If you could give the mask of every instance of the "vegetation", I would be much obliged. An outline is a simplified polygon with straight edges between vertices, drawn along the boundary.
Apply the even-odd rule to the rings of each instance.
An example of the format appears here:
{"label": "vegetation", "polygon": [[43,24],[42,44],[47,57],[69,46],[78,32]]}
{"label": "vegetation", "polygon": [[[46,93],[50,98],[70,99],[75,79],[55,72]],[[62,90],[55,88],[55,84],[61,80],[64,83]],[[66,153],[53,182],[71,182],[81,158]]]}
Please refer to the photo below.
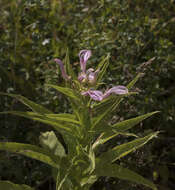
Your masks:
{"label": "vegetation", "polygon": [[[19,94],[33,101],[46,107],[56,113],[70,113],[71,109],[68,102],[64,96],[52,90],[43,84],[48,83],[52,83],[60,86],[64,82],[59,73],[59,67],[53,60],[55,57],[64,58],[68,47],[71,63],[75,72],[79,71],[77,55],[81,49],[92,49],[93,55],[89,63],[91,67],[95,68],[100,61],[101,57],[105,58],[110,52],[110,63],[106,74],[103,78],[104,85],[101,87],[122,84],[127,85],[139,72],[146,73],[143,77],[139,79],[133,91],[139,92],[139,95],[130,98],[118,107],[114,114],[113,122],[127,119],[157,110],[162,112],[143,122],[136,128],[131,129],[129,132],[139,135],[146,135],[151,132],[156,131],[161,131],[158,138],[145,146],[124,158],[120,159],[121,163],[129,168],[154,181],[159,189],[174,189],[174,165],[175,161],[174,138],[174,117],[175,113],[174,104],[174,81],[175,59],[174,51],[175,47],[174,31],[175,23],[175,5],[173,0],[150,0],[146,1],[134,0],[133,1],[109,0],[88,1],[82,0],[72,2],[68,0],[57,1],[37,0],[16,1],[12,0],[4,0],[0,2],[1,11],[0,16],[0,91],[15,94]],[[42,184],[47,190],[46,185],[49,184],[51,189],[52,183],[52,179],[47,177],[51,170],[45,165],[40,163],[16,154],[6,153],[3,150],[0,154],[0,174],[1,180],[9,180],[20,185],[22,183],[42,189]],[[7,115],[0,115],[1,129],[0,134],[0,141],[26,143],[38,145],[38,138],[40,131],[44,132],[51,129],[38,123],[25,119]],[[144,189],[144,187],[111,178],[102,177],[94,184],[93,189],[115,189],[117,185],[117,189]],[[4,111],[19,110],[28,111],[20,102],[4,96],[0,97],[0,110]],[[113,147],[119,142],[122,143],[132,140],[132,137],[122,138],[119,136],[105,144],[106,148]],[[58,137],[63,140],[61,136],[57,134]]]}

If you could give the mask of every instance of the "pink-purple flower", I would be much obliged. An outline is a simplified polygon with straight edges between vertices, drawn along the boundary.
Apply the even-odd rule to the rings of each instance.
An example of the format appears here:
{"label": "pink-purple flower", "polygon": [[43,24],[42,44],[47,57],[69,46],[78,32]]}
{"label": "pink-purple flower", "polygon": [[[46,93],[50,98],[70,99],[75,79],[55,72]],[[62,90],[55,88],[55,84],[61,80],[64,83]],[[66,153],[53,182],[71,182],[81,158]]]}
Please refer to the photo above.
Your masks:
{"label": "pink-purple flower", "polygon": [[91,56],[91,51],[89,50],[82,50],[79,52],[79,56],[80,62],[81,72],[84,73],[86,72],[86,64],[88,60]]}
{"label": "pink-purple flower", "polygon": [[91,55],[91,51],[89,50],[81,50],[79,54],[80,62],[81,72],[78,77],[78,80],[81,82],[86,82],[92,85],[94,85],[96,82],[97,75],[99,71],[98,68],[95,72],[93,68],[89,68],[86,72],[86,66],[87,62]]}
{"label": "pink-purple flower", "polygon": [[97,101],[101,101],[109,96],[109,95],[114,94],[119,95],[123,95],[128,94],[128,89],[124,86],[119,85],[119,86],[112,87],[112,88],[108,90],[103,94],[101,91],[97,90],[93,90],[89,89],[90,90],[80,93],[85,96],[90,96],[93,100]]}
{"label": "pink-purple flower", "polygon": [[[81,71],[79,75],[78,74],[78,79],[82,84],[87,83],[90,85],[94,85],[96,84],[97,74],[98,74],[100,70],[98,68],[95,72],[93,68],[88,68],[90,69],[86,70],[86,65],[88,60],[91,56],[91,51],[89,50],[81,50],[79,54],[80,63]],[[104,92],[104,93],[98,90],[95,90],[89,89],[80,93],[84,96],[90,96],[93,100],[97,101],[101,101],[111,95],[111,94],[122,95],[128,94],[128,89],[124,86],[118,85],[120,86],[115,86]],[[67,75],[63,64],[61,60],[59,59],[55,59],[55,62],[59,64],[63,78],[68,81],[71,77]]]}
{"label": "pink-purple flower", "polygon": [[101,91],[97,90],[89,90],[85,92],[80,93],[83,94],[81,95],[88,96],[89,95],[93,100],[98,101],[102,101],[103,99],[103,93]]}

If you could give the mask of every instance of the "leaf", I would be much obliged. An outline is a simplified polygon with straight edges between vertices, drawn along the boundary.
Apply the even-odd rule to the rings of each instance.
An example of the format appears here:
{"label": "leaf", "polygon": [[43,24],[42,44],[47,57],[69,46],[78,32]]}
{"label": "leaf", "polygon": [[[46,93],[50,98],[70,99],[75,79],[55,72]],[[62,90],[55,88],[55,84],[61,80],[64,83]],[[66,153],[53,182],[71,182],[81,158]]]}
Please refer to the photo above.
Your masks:
{"label": "leaf", "polygon": [[110,55],[109,54],[99,63],[98,68],[100,70],[98,74],[97,81],[97,83],[99,83],[103,77],[109,65],[109,59]]}
{"label": "leaf", "polygon": [[89,184],[92,185],[96,180],[97,182],[97,176],[95,175],[90,175],[92,176],[88,176],[81,179],[80,183],[81,187],[86,186]]}
{"label": "leaf", "polygon": [[28,186],[23,184],[21,185],[15,184],[9,181],[0,181],[0,189],[3,190],[34,190],[34,189]]}
{"label": "leaf", "polygon": [[37,104],[30,100],[20,95],[5,93],[0,92],[0,95],[5,95],[15,98],[28,107],[34,112],[42,114],[50,114],[53,113],[44,107],[38,104]]}
{"label": "leaf", "polygon": [[78,101],[80,100],[80,98],[71,88],[65,87],[61,87],[56,85],[46,84],[47,86],[51,87],[64,94],[69,97],[74,99]]}
{"label": "leaf", "polygon": [[126,180],[137,183],[137,184],[141,184],[150,188],[154,190],[157,190],[156,186],[150,181],[146,179],[140,175],[136,173],[135,172],[121,166],[117,164],[108,164],[110,163],[102,164],[98,159],[97,164],[98,162],[95,172],[99,178],[101,176],[116,177],[120,179],[125,180]]}
{"label": "leaf", "polygon": [[57,159],[54,155],[47,151],[42,148],[38,147],[34,145],[18,143],[10,142],[0,142],[0,150],[4,150],[9,151],[15,153],[21,154],[28,157],[38,160],[57,168],[57,164],[55,162]]}
{"label": "leaf", "polygon": [[99,120],[104,119],[105,119],[104,115],[105,116],[109,115],[112,111],[114,111],[123,99],[123,98],[131,95],[135,94],[137,93],[129,93],[125,95],[121,95],[117,96],[118,95],[111,96],[105,100],[93,106],[93,111],[97,119],[98,118]]}
{"label": "leaf", "polygon": [[128,143],[127,143],[120,145],[117,146],[112,149],[107,151],[107,152],[101,154],[99,158],[103,160],[108,163],[108,162],[112,162],[116,161],[116,160],[121,158],[134,151],[142,146],[152,139],[152,138],[157,137],[157,136],[159,132],[155,132],[153,133],[152,133],[142,138],[139,138]]}
{"label": "leaf", "polygon": [[58,120],[51,118],[49,118],[44,115],[45,116],[32,112],[25,112],[13,111],[9,111],[7,112],[1,112],[1,114],[11,114],[23,117],[37,121],[53,126],[55,130],[59,131],[60,132],[59,130],[61,130],[65,132],[74,133],[75,129],[75,126],[73,126],[69,124],[69,126],[67,125],[62,124],[64,123],[58,123]]}
{"label": "leaf", "polygon": [[89,170],[90,174],[94,171],[95,167],[95,154],[92,148],[92,146],[90,146],[89,155],[88,154],[90,161],[90,172]]}
{"label": "leaf", "polygon": [[94,123],[92,126],[92,130],[93,129],[97,126],[98,126],[98,123],[99,125],[101,121],[105,119],[106,116],[110,113],[111,113],[111,111],[115,109],[122,99],[123,98],[117,97],[117,99],[114,99],[117,101],[113,102],[113,104],[109,106],[106,110],[97,117],[95,118]]}
{"label": "leaf", "polygon": [[156,112],[153,112],[139,116],[131,119],[125,120],[121,122],[117,123],[113,125],[112,124],[112,128],[116,130],[118,132],[123,132],[133,127],[145,119],[157,113],[159,113],[159,111],[154,111]]}
{"label": "leaf", "polygon": [[93,149],[97,148],[98,146],[103,144],[110,140],[111,139],[119,135],[127,136],[131,136],[138,137],[138,136],[132,133],[125,133],[113,131],[108,131],[105,133],[103,133],[97,138],[92,147],[93,147]]}
{"label": "leaf", "polygon": [[69,49],[67,48],[65,60],[66,68],[68,75],[69,75],[74,79],[76,79],[77,78],[74,72],[70,63],[69,54]]}
{"label": "leaf", "polygon": [[84,169],[83,175],[85,174],[89,174],[88,175],[92,173],[95,169],[95,154],[93,149],[92,146],[90,146],[89,151],[88,157],[90,162],[89,166],[85,171]]}
{"label": "leaf", "polygon": [[60,121],[70,122],[71,123],[80,124],[80,122],[76,120],[76,119],[75,115],[71,114],[68,114],[64,113],[62,114],[45,114],[46,117]]}
{"label": "leaf", "polygon": [[139,78],[143,76],[143,73],[138,73],[137,75],[127,86],[128,89],[131,89],[135,84],[138,80]]}
{"label": "leaf", "polygon": [[63,146],[58,140],[54,132],[52,131],[47,131],[49,132],[45,132],[40,135],[39,139],[42,146],[44,148],[47,150],[51,151],[54,155],[59,156],[61,158],[65,156],[66,156],[65,150]]}

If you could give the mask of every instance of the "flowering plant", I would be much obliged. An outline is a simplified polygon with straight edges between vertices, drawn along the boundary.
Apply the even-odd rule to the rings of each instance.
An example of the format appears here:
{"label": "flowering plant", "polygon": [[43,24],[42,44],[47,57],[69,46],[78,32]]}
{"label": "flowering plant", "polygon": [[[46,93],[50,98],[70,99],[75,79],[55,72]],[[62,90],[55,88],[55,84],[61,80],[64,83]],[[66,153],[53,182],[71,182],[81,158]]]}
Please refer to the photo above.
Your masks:
{"label": "flowering plant", "polygon": [[[157,190],[156,186],[151,182],[133,171],[122,167],[122,165],[116,163],[116,161],[139,148],[145,144],[153,138],[157,136],[158,132],[151,133],[143,137],[139,137],[133,134],[128,133],[128,130],[132,128],[145,119],[158,112],[152,112],[133,118],[112,124],[111,125],[110,119],[113,112],[124,99],[127,96],[135,94],[134,92],[130,92],[130,90],[142,74],[140,73],[126,86],[115,86],[105,91],[104,93],[98,89],[101,80],[104,75],[109,64],[109,55],[100,62],[96,70],[92,68],[86,70],[87,62],[91,55],[91,50],[82,50],[79,54],[81,71],[77,77],[72,68],[67,55],[66,57],[65,66],[60,59],[55,59],[55,62],[59,64],[62,75],[65,81],[65,87],[49,84],[46,85],[53,88],[65,95],[69,99],[72,109],[72,113],[63,113],[55,114],[42,106],[35,103],[22,96],[18,95],[1,93],[1,94],[10,96],[16,98],[31,109],[31,112],[20,112],[16,111],[2,112],[5,113],[9,113],[35,120],[52,126],[55,130],[62,134],[65,143],[65,147],[58,139],[54,131],[50,131],[42,134],[39,138],[41,147],[33,145],[9,142],[0,142],[0,149],[18,153],[41,161],[49,165],[55,169],[53,175],[56,181],[56,190],[89,190],[93,183],[101,176],[116,177],[123,180],[128,180],[132,182],[144,185],[154,190]],[[114,147],[103,152],[99,151],[99,148],[105,144],[105,143],[118,135],[128,136],[129,134],[137,138],[131,141]]]}

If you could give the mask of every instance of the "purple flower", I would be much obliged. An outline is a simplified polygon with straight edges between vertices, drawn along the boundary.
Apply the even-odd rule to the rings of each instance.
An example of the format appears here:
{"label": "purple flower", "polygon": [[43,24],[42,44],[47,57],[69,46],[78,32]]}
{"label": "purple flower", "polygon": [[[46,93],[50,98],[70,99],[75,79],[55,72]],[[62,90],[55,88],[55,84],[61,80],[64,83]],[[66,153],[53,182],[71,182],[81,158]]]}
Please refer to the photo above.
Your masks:
{"label": "purple flower", "polygon": [[86,73],[81,72],[78,76],[78,80],[81,82],[86,82],[87,77],[86,74]]}
{"label": "purple flower", "polygon": [[97,75],[100,70],[98,68],[94,73],[94,69],[90,68],[91,69],[88,69],[86,73],[88,80],[89,83],[92,84],[92,85],[96,83]]}
{"label": "purple flower", "polygon": [[89,90],[85,92],[80,93],[85,96],[89,95],[93,100],[98,101],[102,101],[103,99],[103,93],[101,91],[97,90]]}
{"label": "purple flower", "polygon": [[80,65],[82,73],[85,73],[86,71],[86,64],[88,60],[91,56],[91,51],[89,50],[82,50],[79,52],[80,64]]}
{"label": "purple flower", "polygon": [[104,95],[101,91],[97,90],[89,90],[85,92],[80,93],[85,96],[89,95],[93,100],[97,101],[101,101],[109,96],[109,95],[114,94],[121,95],[128,94],[128,89],[124,86],[117,86],[113,87],[105,92]]}
{"label": "purple flower", "polygon": [[119,86],[112,87],[112,88],[108,90],[104,93],[103,98],[105,98],[109,96],[111,94],[123,95],[128,93],[128,89],[124,86],[119,85]]}
{"label": "purple flower", "polygon": [[65,70],[63,63],[60,59],[54,59],[55,62],[59,64],[61,70],[62,76],[65,80],[69,80],[70,78],[70,76],[68,76]]}

